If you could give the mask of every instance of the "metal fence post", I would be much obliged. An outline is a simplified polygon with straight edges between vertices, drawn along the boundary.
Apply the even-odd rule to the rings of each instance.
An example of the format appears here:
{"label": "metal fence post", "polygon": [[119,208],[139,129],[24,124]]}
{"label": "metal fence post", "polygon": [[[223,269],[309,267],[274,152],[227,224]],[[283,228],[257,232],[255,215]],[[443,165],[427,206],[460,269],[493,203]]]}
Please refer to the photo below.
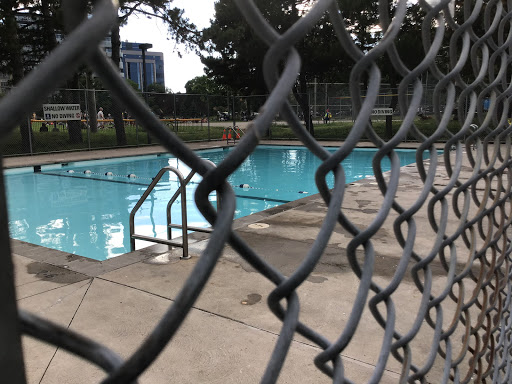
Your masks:
{"label": "metal fence post", "polygon": [[[0,172],[0,271],[0,301],[2,310],[0,312],[0,370],[2,373],[2,381],[6,383],[19,384],[25,384],[25,375],[20,333],[20,329],[18,319],[14,280],[14,270],[11,252],[8,225],[8,220],[5,189],[4,184],[3,172]],[[2,158],[0,154],[0,169],[3,169]]]}
{"label": "metal fence post", "polygon": [[328,83],[326,83],[324,84],[325,90],[325,106],[323,111],[321,112],[324,113],[325,113],[326,110],[329,109],[328,100]]}
{"label": "metal fence post", "polygon": [[[88,150],[91,150],[91,126],[90,128],[91,122],[89,113],[86,113],[86,119],[87,134]],[[88,94],[89,90],[86,88],[84,91],[85,111],[89,111],[89,105]]]}
{"label": "metal fence post", "polygon": [[208,141],[211,141],[210,121],[210,108],[209,99],[209,95],[207,93],[207,118],[208,136]]}
{"label": "metal fence post", "polygon": [[173,96],[173,110],[174,122],[173,126],[175,129],[177,135],[178,132],[177,116],[176,109],[176,93],[174,93]]}
{"label": "metal fence post", "polygon": [[233,93],[232,98],[232,115],[233,125],[233,129],[234,129],[236,125],[235,116],[235,96]]}
{"label": "metal fence post", "polygon": [[33,139],[32,124],[31,119],[32,118],[28,117],[27,122],[28,126],[29,140],[29,149],[30,155],[33,155]]}
{"label": "metal fence post", "polygon": [[[147,137],[147,143],[148,145],[152,143],[150,134],[149,130],[146,129]],[[144,93],[144,99],[147,106],[148,104],[148,93],[145,88]],[[143,74],[145,80],[145,74],[144,75]],[[145,69],[144,72],[145,73]]]}
{"label": "metal fence post", "polygon": [[135,122],[135,126],[136,146],[139,147],[140,145],[139,138],[138,129],[138,125],[136,121]]}

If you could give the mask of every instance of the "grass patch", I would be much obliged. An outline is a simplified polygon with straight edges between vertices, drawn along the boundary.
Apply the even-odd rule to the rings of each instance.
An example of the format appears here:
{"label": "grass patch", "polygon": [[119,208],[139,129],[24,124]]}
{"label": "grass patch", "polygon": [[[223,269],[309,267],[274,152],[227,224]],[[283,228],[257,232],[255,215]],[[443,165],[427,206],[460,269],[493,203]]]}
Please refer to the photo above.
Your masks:
{"label": "grass patch", "polygon": [[[335,121],[328,124],[319,123],[314,125],[315,138],[325,140],[345,140],[353,128],[353,123],[344,121],[339,123]],[[275,139],[294,139],[295,136],[291,128],[283,124],[279,124],[271,128],[271,137]],[[423,133],[426,136],[431,136],[438,127],[436,121],[433,119],[421,120],[423,119],[416,119],[415,124],[419,131]],[[382,138],[386,137],[385,121],[375,121],[372,123],[374,131]],[[448,130],[453,134],[459,131],[461,125],[456,121],[451,121],[448,125]],[[393,120],[392,125],[392,129],[393,135],[397,133],[402,122],[398,120]],[[408,138],[412,140],[414,138],[410,137]],[[444,138],[446,141],[447,137]]]}
{"label": "grass patch", "polygon": [[[32,147],[33,153],[43,153],[65,151],[118,147],[115,130],[112,126],[89,134],[86,130],[82,130],[82,142],[78,143],[71,143],[67,130],[62,130],[45,132],[33,131],[32,136]],[[171,127],[168,128],[184,141],[199,141],[208,140],[208,136],[213,140],[221,139],[223,130],[223,127],[210,127],[210,134],[208,131],[208,126],[204,123],[203,126],[179,126],[177,131]],[[148,142],[148,134],[141,126],[127,125],[125,129],[127,143],[126,146],[139,146],[151,144],[158,144],[158,140],[152,136]],[[16,128],[2,144],[1,150],[4,155],[10,155],[23,154],[21,142],[21,136],[19,128]]]}
{"label": "grass patch", "polygon": [[[82,130],[82,143],[71,143],[67,131],[63,125],[58,131],[40,132],[34,126],[32,146],[33,153],[42,153],[103,148],[118,148],[114,126],[89,134],[86,130]],[[231,127],[230,123],[226,122],[225,126],[212,126],[208,129],[208,124],[186,124],[180,125],[176,128],[170,125],[169,130],[173,132],[185,142],[213,140],[218,140],[222,138],[224,128]],[[345,121],[341,122],[334,121],[328,124],[315,123],[315,138],[322,140],[345,140],[353,128],[353,123]],[[126,125],[125,130],[127,142],[126,146],[138,146],[159,143],[153,136],[148,142],[148,133],[138,125]],[[2,144],[3,155],[10,155],[23,154],[21,144],[21,136],[18,127],[11,134]],[[275,139],[295,139],[296,137],[291,129],[283,123],[272,124],[270,138]],[[431,136],[437,128],[437,122],[433,119],[424,120],[416,119],[414,125],[426,136]],[[385,138],[385,121],[373,121],[373,127],[378,135]],[[456,121],[451,121],[448,125],[448,129],[454,134],[460,129],[460,124]],[[393,135],[399,130],[401,121],[393,120]]]}

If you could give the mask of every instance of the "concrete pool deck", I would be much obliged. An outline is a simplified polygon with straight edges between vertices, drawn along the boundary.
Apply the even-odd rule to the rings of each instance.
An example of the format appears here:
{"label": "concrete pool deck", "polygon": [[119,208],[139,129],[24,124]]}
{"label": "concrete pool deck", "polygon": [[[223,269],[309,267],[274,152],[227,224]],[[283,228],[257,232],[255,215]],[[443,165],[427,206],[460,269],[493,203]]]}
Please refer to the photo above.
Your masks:
{"label": "concrete pool deck", "polygon": [[[97,340],[126,358],[137,348],[173,301],[198,259],[207,241],[207,235],[197,233],[190,242],[191,260],[180,260],[181,249],[169,250],[163,246],[154,246],[104,262],[95,261],[14,240],[12,242],[18,303],[20,307]],[[175,337],[155,362],[141,377],[140,383],[259,383],[279,333],[282,324],[268,309],[266,299],[274,286],[249,266],[231,247],[227,246],[204,290]],[[315,240],[326,211],[324,202],[317,194],[234,221],[234,229],[256,252],[286,275],[290,275],[302,260]],[[346,258],[346,247],[352,237],[338,224],[314,273],[299,288],[302,321],[333,341],[341,334],[349,316],[359,283]],[[63,351],[23,336],[26,370],[29,383],[58,384],[99,382],[104,375],[99,369]],[[346,375],[356,382],[366,382],[370,379],[379,354],[384,333],[367,308],[357,331],[343,355]],[[279,379],[279,383],[331,383],[314,365],[313,360],[322,350],[297,334]],[[374,178],[351,183],[346,189],[343,206],[346,214],[359,227],[367,226],[375,216],[383,199]],[[393,235],[393,221],[398,215],[392,212],[384,225],[372,239],[376,253],[374,281],[383,286],[391,279],[401,254],[401,248]],[[3,159],[5,168],[163,152],[160,146],[114,150],[51,154]],[[411,326],[421,295],[408,274],[392,297],[396,305],[398,327],[405,329]],[[401,184],[397,196],[403,206],[410,206],[418,196],[422,185],[415,166],[402,167]],[[415,214],[418,234],[415,247],[427,253],[434,233],[428,223],[426,208]],[[421,362],[428,353],[433,332],[426,326],[411,345],[413,357]],[[381,383],[398,383],[401,365],[390,357]],[[440,262],[433,262],[434,289],[441,290],[444,270]],[[435,177],[437,187],[447,184],[447,176],[441,160]],[[193,149],[223,146],[224,142],[190,144]],[[301,145],[293,141],[269,141],[261,144]],[[439,358],[431,374],[443,367]],[[448,226],[455,227],[458,223],[453,217]],[[464,176],[473,170],[465,164]],[[321,144],[339,146],[335,141]],[[251,226],[255,222],[269,225]]]}

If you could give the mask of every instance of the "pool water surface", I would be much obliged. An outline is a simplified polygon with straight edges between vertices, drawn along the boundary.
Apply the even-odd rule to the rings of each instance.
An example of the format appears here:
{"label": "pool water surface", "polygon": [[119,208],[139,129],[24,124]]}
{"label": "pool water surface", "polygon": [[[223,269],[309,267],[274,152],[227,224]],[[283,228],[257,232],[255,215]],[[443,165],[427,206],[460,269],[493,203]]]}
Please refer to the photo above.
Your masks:
{"label": "pool water surface", "polygon": [[[104,260],[130,252],[129,217],[130,212],[154,177],[163,166],[171,165],[179,169],[185,177],[190,170],[184,163],[169,155],[152,155],[127,158],[78,162],[43,166],[36,169],[12,169],[5,172],[8,201],[10,235],[15,239],[98,260]],[[236,218],[245,216],[317,193],[313,175],[321,162],[309,151],[302,147],[260,146],[228,179],[237,196]],[[177,177],[171,173],[166,173],[135,216],[136,233],[153,237],[166,237],[166,205],[178,187]],[[372,149],[355,149],[343,163],[347,183],[373,175],[372,158],[376,151]],[[202,179],[196,174],[187,188],[188,225],[202,227],[209,226],[197,209],[193,201],[195,188]],[[200,156],[217,164],[223,160],[231,149],[220,149],[197,151]],[[396,150],[402,166],[413,163],[415,159],[415,150]],[[173,223],[181,224],[180,199],[172,208]],[[382,166],[384,171],[389,170],[389,160],[383,159]],[[137,248],[151,244],[137,241]],[[209,198],[215,205],[216,197],[214,192]],[[180,230],[173,230],[173,235],[180,236]],[[334,184],[331,175],[329,185]]]}

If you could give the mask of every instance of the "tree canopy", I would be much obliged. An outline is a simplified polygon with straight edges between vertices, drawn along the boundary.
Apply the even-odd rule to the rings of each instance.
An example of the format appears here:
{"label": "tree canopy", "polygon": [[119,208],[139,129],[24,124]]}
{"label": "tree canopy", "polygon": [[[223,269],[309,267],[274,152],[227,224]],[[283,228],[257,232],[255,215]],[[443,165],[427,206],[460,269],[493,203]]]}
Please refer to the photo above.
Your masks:
{"label": "tree canopy", "polygon": [[184,17],[184,13],[183,9],[173,6],[173,0],[136,0],[134,1],[120,0],[120,24],[125,24],[132,15],[138,15],[150,18],[155,18],[160,19],[165,22],[168,27],[168,38],[173,40],[178,44],[182,44],[191,50],[196,48],[200,42],[200,33],[195,25],[190,22],[188,18]]}
{"label": "tree canopy", "polygon": [[226,87],[219,84],[214,78],[204,75],[202,76],[198,76],[188,81],[185,85],[185,89],[187,94],[196,94],[203,95],[207,94],[212,95],[225,95],[228,93]]}
{"label": "tree canopy", "polygon": [[[64,31],[62,15],[60,10],[61,0],[1,0],[0,5],[0,73],[13,76],[13,83],[17,82],[34,67],[50,52],[54,49],[58,42],[59,36],[64,35]],[[125,24],[132,15],[140,15],[146,17],[158,18],[164,21],[168,27],[169,38],[181,44],[185,44],[189,49],[195,49],[199,43],[200,34],[197,30],[196,26],[183,16],[183,10],[173,6],[173,0],[136,0],[136,1],[120,1],[119,25]],[[95,2],[91,1],[90,6]],[[15,76],[16,71],[20,72]]]}
{"label": "tree canopy", "polygon": [[[233,91],[246,90],[246,94],[266,92],[261,71],[262,61],[267,48],[255,34],[240,13],[233,0],[221,0],[215,4],[215,16],[210,27],[203,31],[203,41],[208,53],[202,57],[207,76],[215,79],[220,83],[229,86]],[[311,82],[315,77],[320,81],[348,81],[348,71],[339,69],[351,65],[350,61],[341,51],[328,17],[324,16],[296,47],[301,55],[302,61],[301,73]],[[364,52],[369,50],[378,38],[379,32],[372,28],[378,23],[377,0],[365,0],[359,1],[341,0],[340,5],[345,19],[352,33],[357,37],[356,42]],[[255,0],[256,4],[269,23],[281,34],[299,19],[312,2],[301,0]]]}
{"label": "tree canopy", "polygon": [[[262,66],[263,58],[268,48],[254,33],[240,13],[233,0],[220,0],[215,5],[215,16],[210,27],[205,30],[203,36],[203,43],[208,53],[202,59],[207,76],[220,84],[227,86],[233,93],[245,95],[268,93],[263,79]],[[324,17],[296,46],[302,58],[302,65],[294,91],[295,96],[302,109],[308,128],[312,133],[312,123],[309,118],[310,111],[307,93],[307,82],[320,81],[347,81],[352,63],[350,59],[339,49],[339,45],[328,17]],[[376,33],[372,29],[376,22],[377,14],[376,0],[368,0],[356,1],[344,0],[340,1],[350,28],[358,37],[356,43],[364,50],[368,50],[376,38]],[[266,19],[278,32],[283,33],[297,21],[313,2],[304,0],[255,0],[256,4]]]}
{"label": "tree canopy", "polygon": [[[64,30],[62,16],[60,12],[61,0],[1,0],[0,5],[0,73],[10,77],[12,84],[16,84],[46,56],[58,43],[58,37],[64,35]],[[112,60],[118,67],[120,60],[120,45],[119,26],[126,22],[131,15],[138,14],[147,17],[156,17],[167,23],[168,27],[169,38],[186,45],[189,49],[198,46],[200,34],[194,24],[190,23],[188,19],[183,16],[183,10],[172,6],[173,0],[135,0],[131,1],[121,0],[118,22],[113,26],[111,34],[112,44]],[[124,108],[118,107],[113,114],[118,145],[126,144],[122,114]],[[70,141],[79,143],[82,139],[80,127],[70,122]],[[21,129],[23,147],[28,151],[30,137],[27,126]],[[79,81],[79,72],[66,84],[67,88],[78,89]],[[95,106],[90,102],[89,116],[94,116]],[[90,1],[88,6],[92,7],[95,1]],[[82,68],[78,71],[82,73],[86,70]],[[94,84],[94,81],[87,81],[88,84]],[[71,99],[67,102],[77,102]]]}
{"label": "tree canopy", "polygon": [[57,45],[56,32],[62,30],[62,18],[59,11],[60,0],[21,1],[11,0],[3,0],[0,4],[0,73],[11,75],[14,83],[20,81],[24,74],[31,70]]}

